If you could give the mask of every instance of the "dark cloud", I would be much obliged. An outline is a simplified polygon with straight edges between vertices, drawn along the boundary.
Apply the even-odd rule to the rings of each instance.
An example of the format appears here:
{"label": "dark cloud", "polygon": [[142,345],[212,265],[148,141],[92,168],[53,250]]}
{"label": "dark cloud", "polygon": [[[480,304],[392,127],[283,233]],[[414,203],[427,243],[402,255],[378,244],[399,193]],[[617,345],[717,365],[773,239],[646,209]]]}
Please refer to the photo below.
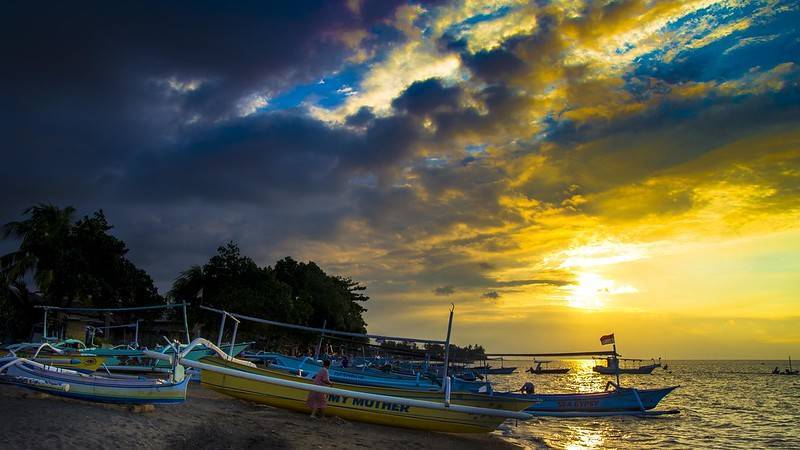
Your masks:
{"label": "dark cloud", "polygon": [[0,118],[4,151],[0,174],[12,188],[2,193],[4,207],[20,197],[57,202],[70,201],[104,191],[144,153],[165,154],[199,139],[208,128],[217,128],[217,121],[235,118],[251,96],[280,90],[295,83],[315,79],[320,73],[338,68],[349,50],[339,38],[344,32],[368,29],[392,15],[396,2],[381,2],[355,13],[343,2],[325,1],[269,4],[245,1],[221,8],[212,2],[175,2],[161,3],[131,3],[85,2],[74,4],[54,2],[19,2],[5,5],[0,20],[0,54],[7,69],[0,71],[0,92],[4,105]]}
{"label": "dark cloud", "polygon": [[[622,85],[591,84],[591,67],[564,63],[563,25],[578,37],[591,36],[635,13],[626,1],[588,8],[576,18],[557,17],[544,3],[533,32],[506,40],[494,49],[470,53],[466,42],[440,38],[441,48],[458,53],[474,77],[450,86],[435,78],[412,83],[393,102],[388,117],[364,106],[338,127],[315,119],[301,109],[257,113],[241,118],[246,102],[316,80],[341,68],[352,50],[343,38],[351,32],[367,32],[360,49],[368,53],[406,37],[390,25],[397,2],[364,2],[356,13],[343,2],[324,1],[287,3],[239,2],[222,8],[212,2],[177,2],[161,3],[18,3],[5,7],[0,19],[0,57],[6,70],[0,71],[0,132],[3,136],[0,190],[0,220],[16,219],[23,208],[40,201],[77,205],[83,214],[104,207],[119,236],[128,241],[132,256],[163,282],[190,264],[201,262],[220,244],[233,238],[267,264],[275,256],[276,241],[314,239],[334,242],[344,234],[341,223],[354,218],[377,236],[370,244],[387,251],[387,258],[418,263],[425,271],[407,276],[438,295],[452,295],[456,288],[489,294],[521,286],[563,286],[564,274],[534,274],[526,280],[496,281],[487,272],[506,263],[477,263],[464,255],[464,247],[499,254],[521,244],[503,233],[482,233],[481,228],[502,225],[506,231],[521,221],[519,214],[498,200],[507,194],[558,205],[577,192],[589,196],[683,164],[748,135],[796,123],[798,99],[797,81],[788,82],[780,92],[670,99],[675,83],[705,78],[691,67],[707,65],[709,58],[686,58],[672,66],[685,75],[674,74],[645,58]],[[588,102],[581,95],[613,90],[617,97],[642,105],[632,115],[568,115]],[[535,136],[529,111],[556,80],[567,92],[563,109],[551,111],[541,135]],[[540,153],[544,166],[510,189],[518,157]],[[448,232],[462,224],[471,231],[419,252],[402,247]],[[692,207],[690,194],[668,190],[674,212]],[[713,73],[743,73],[749,60]],[[467,154],[464,147],[479,144],[490,149],[484,154]],[[783,61],[780,49],[771,48],[767,61]],[[599,215],[598,205],[584,204],[580,211]],[[648,211],[619,210],[633,217]],[[782,36],[773,45],[789,45]]]}
{"label": "dark cloud", "polygon": [[462,54],[462,60],[467,67],[477,76],[489,82],[494,82],[508,79],[508,78],[519,74],[526,70],[526,64],[512,52],[503,48],[491,50],[484,50],[474,54]]}
{"label": "dark cloud", "polygon": [[364,106],[360,108],[355,114],[350,115],[346,117],[346,124],[352,126],[362,127],[367,125],[375,119],[375,115],[372,110],[372,108]]}
{"label": "dark cloud", "polygon": [[449,296],[454,294],[455,290],[454,286],[450,285],[446,285],[448,286],[443,286],[435,288],[433,291],[435,295],[440,296]]}
{"label": "dark cloud", "polygon": [[499,299],[502,295],[500,293],[494,290],[491,290],[484,293],[483,293],[481,297],[486,299],[495,300]]}
{"label": "dark cloud", "polygon": [[423,115],[435,112],[441,110],[449,110],[456,109],[459,105],[461,94],[461,89],[457,86],[445,87],[439,79],[432,78],[426,80],[414,82],[392,101],[392,106],[397,110],[417,115]]}

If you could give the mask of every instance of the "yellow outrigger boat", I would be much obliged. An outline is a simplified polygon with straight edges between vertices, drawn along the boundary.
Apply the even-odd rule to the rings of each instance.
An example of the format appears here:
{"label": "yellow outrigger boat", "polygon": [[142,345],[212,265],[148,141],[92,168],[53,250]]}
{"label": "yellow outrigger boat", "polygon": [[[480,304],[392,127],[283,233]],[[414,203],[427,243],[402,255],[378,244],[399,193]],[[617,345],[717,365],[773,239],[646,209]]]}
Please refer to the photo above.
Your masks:
{"label": "yellow outrigger boat", "polygon": [[[433,409],[403,405],[394,401],[367,400],[348,395],[328,394],[325,414],[339,417],[349,420],[401,427],[453,433],[490,432],[496,429],[507,417],[473,414],[445,409]],[[203,370],[201,374],[201,381],[203,386],[230,396],[268,405],[306,413],[311,411],[306,404],[308,390],[276,385],[225,373]],[[529,401],[487,396],[482,397],[478,394],[453,394],[451,398],[452,405],[458,405],[512,412],[521,411],[531,405]],[[444,393],[337,384],[336,388],[350,392],[373,394],[394,398],[414,399],[431,403],[444,402]],[[203,357],[200,362],[212,366],[260,376],[286,380],[316,387],[311,380],[227,361],[217,357]]]}
{"label": "yellow outrigger boat", "polygon": [[[473,406],[449,402],[378,394],[366,391],[369,387],[363,386],[364,391],[346,388],[319,386],[307,379],[277,376],[274,372],[256,368],[252,363],[232,358],[204,339],[195,339],[178,357],[181,364],[202,369],[201,380],[204,386],[230,396],[272,406],[303,412],[309,412],[306,402],[309,391],[320,392],[327,395],[328,405],[325,409],[325,414],[355,421],[440,432],[466,433],[489,432],[494,430],[508,418],[527,419],[531,416],[522,412]],[[182,360],[183,353],[196,345],[204,345],[215,350],[219,357],[204,357],[199,361]],[[147,352],[148,356],[170,361],[172,356]],[[520,411],[531,402],[519,402]],[[443,396],[449,398],[449,392]]]}
{"label": "yellow outrigger boat", "polygon": [[[451,392],[450,397],[450,403],[454,404],[509,411],[522,411],[536,403],[535,399],[466,392]],[[381,387],[369,385],[360,385],[337,382],[335,386],[344,389],[387,396],[408,398],[436,402],[444,402],[446,395],[441,391],[420,390],[386,387]],[[256,368],[233,363],[214,356],[210,356],[199,359],[204,363],[230,368],[247,372],[291,381],[310,382],[308,379],[285,371],[267,368]],[[211,389],[215,388],[204,381]]]}
{"label": "yellow outrigger boat", "polygon": [[[43,344],[22,344],[0,352],[0,357],[7,356],[13,356],[27,359],[44,365],[73,370],[83,373],[91,373],[96,371],[102,367],[107,358],[91,354],[80,354],[76,352],[68,352],[51,346],[50,344],[45,343]],[[45,354],[41,351],[46,349],[48,350]]]}

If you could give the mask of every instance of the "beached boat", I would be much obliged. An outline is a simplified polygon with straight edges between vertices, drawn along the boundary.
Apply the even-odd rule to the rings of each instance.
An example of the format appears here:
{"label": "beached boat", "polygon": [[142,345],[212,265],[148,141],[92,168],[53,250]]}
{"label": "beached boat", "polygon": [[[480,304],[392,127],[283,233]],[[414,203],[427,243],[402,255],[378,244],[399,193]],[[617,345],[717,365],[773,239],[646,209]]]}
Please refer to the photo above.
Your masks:
{"label": "beached boat", "polygon": [[[451,391],[450,402],[456,404],[512,411],[522,411],[538,401],[521,397],[517,398],[508,396],[496,396],[488,394],[461,392]],[[444,401],[445,393],[440,389],[436,391],[426,390],[417,390],[344,383],[339,381],[335,386],[350,390],[371,393],[388,396],[393,396],[431,401]],[[265,368],[258,368],[257,373],[281,379],[298,381],[299,375],[276,369],[270,366]],[[224,366],[224,361],[215,357],[204,357],[199,362]]]}
{"label": "beached boat", "polygon": [[[389,396],[332,387],[319,386],[308,380],[299,377],[293,380],[276,377],[266,370],[256,368],[252,363],[235,359],[217,350],[217,356],[203,358],[199,361],[182,360],[180,352],[177,356],[179,362],[202,370],[202,382],[204,386],[230,396],[282,408],[303,412],[309,412],[306,402],[309,392],[319,392],[327,395],[328,403],[324,414],[355,421],[433,431],[467,433],[472,432],[488,432],[494,430],[507,418],[526,419],[531,417],[527,413],[468,406],[443,402],[435,402],[403,397]],[[197,338],[188,348],[201,344],[220,350],[207,341]],[[173,356],[146,352],[151,356],[169,361]],[[450,394],[448,389],[445,394],[448,399]]]}
{"label": "beached boat", "polygon": [[[332,381],[359,385],[417,390],[441,391],[442,387],[441,382],[426,374],[406,375],[394,373],[389,373],[367,367],[357,368],[347,368],[330,366],[329,375]],[[274,369],[281,370],[311,379],[323,367],[320,362],[308,357],[301,358],[288,356],[277,353],[262,352],[259,359],[264,362],[269,362],[269,367]],[[457,392],[482,392],[492,389],[488,383],[455,378],[451,381],[452,391]]]}
{"label": "beached boat", "polygon": [[8,357],[0,360],[0,380],[5,382],[42,392],[77,399],[98,402],[124,404],[158,404],[179,403],[185,400],[189,378],[183,376],[183,368],[177,369],[173,378],[169,380],[127,377],[123,378],[113,378],[109,376],[92,375],[39,363],[24,358]]}
{"label": "beached boat", "polygon": [[603,359],[607,365],[597,365],[592,368],[594,372],[607,375],[624,374],[651,374],[653,370],[662,366],[658,363],[656,363],[645,365],[641,365],[634,367],[620,367],[620,361],[632,361],[637,362],[643,360],[633,359],[626,359],[611,357]]}
{"label": "beached boat", "polygon": [[[143,352],[147,348],[136,348],[121,345],[112,348],[94,347],[87,347],[81,340],[71,339],[55,344],[58,349],[75,349],[81,354],[90,354],[105,358],[104,367],[112,371],[127,372],[167,372],[171,370],[168,364],[163,361],[146,356]],[[201,346],[194,349],[186,356],[190,359],[196,360],[214,353],[205,347]],[[232,355],[237,356],[248,347],[251,343],[240,343],[234,345]],[[153,350],[158,352],[170,354],[174,352],[172,346],[157,346]],[[229,346],[224,346],[229,351]]]}
{"label": "beached boat", "polygon": [[526,371],[528,373],[540,375],[541,374],[565,374],[567,373],[572,369],[568,368],[552,368],[542,367],[543,364],[547,364],[552,361],[535,361],[537,366],[528,368]]}
{"label": "beached boat", "polygon": [[30,343],[24,343],[20,344],[15,344],[7,347],[5,352],[0,352],[0,356],[8,356],[25,358],[35,362],[56,367],[74,370],[83,373],[92,373],[99,369],[105,362],[107,358],[90,353],[82,353],[60,349],[46,343],[42,344]]}

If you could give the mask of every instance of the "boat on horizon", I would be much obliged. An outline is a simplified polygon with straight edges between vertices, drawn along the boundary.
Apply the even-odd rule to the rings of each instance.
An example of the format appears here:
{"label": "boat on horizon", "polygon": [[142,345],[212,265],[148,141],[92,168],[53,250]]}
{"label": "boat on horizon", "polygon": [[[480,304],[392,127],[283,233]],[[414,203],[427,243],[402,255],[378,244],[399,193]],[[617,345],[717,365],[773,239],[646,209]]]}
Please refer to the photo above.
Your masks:
{"label": "boat on horizon", "polygon": [[597,373],[606,375],[627,374],[651,374],[656,368],[661,367],[661,363],[656,363],[644,365],[640,365],[636,367],[621,367],[620,361],[639,362],[644,361],[639,359],[628,359],[613,357],[608,357],[603,359],[606,363],[606,365],[595,365],[592,370]]}
{"label": "boat on horizon", "polygon": [[543,364],[546,365],[553,361],[533,361],[536,363],[536,367],[531,367],[525,371],[526,373],[537,374],[565,374],[570,372],[571,368],[552,368],[542,367]]}
{"label": "boat on horizon", "polygon": [[788,360],[789,364],[789,367],[784,369],[784,371],[780,371],[778,367],[776,366],[774,370],[772,372],[773,374],[782,375],[800,375],[800,370],[794,369],[793,370],[791,358],[790,356]]}
{"label": "boat on horizon", "polygon": [[478,374],[485,375],[506,375],[513,374],[517,369],[517,367],[505,367],[503,357],[499,358],[491,359],[487,358],[487,360],[499,360],[501,364],[500,368],[489,365],[473,368]]}

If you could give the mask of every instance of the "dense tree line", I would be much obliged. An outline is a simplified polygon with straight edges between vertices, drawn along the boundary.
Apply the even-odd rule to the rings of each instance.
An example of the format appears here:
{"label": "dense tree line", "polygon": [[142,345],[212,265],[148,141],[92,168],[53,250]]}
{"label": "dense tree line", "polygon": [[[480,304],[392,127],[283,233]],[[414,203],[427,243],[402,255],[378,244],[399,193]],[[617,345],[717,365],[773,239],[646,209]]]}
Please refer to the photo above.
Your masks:
{"label": "dense tree line", "polygon": [[[125,243],[108,233],[112,228],[101,210],[77,220],[73,207],[60,208],[52,205],[36,205],[25,210],[26,219],[8,223],[3,226],[3,237],[20,240],[18,249],[0,257],[0,309],[3,321],[0,327],[0,336],[9,339],[25,339],[30,332],[34,317],[32,302],[37,300],[48,305],[67,307],[120,307],[159,304],[164,302],[149,275],[125,258],[128,251]],[[33,282],[34,296],[28,283]]]}
{"label": "dense tree line", "polygon": [[[159,294],[150,276],[126,258],[128,250],[124,242],[108,233],[112,228],[102,210],[76,220],[74,207],[61,208],[51,205],[36,205],[24,211],[25,219],[8,223],[3,228],[3,237],[19,240],[18,249],[0,257],[0,340],[18,341],[27,339],[42,314],[33,308],[34,303],[66,307],[112,307],[145,306],[175,302],[190,302],[189,322],[193,329],[192,336],[217,337],[219,315],[200,310],[199,305],[205,305],[282,322],[319,327],[326,323],[327,328],[362,333],[366,333],[366,324],[363,318],[366,287],[346,277],[328,275],[313,262],[303,263],[286,256],[273,266],[259,267],[251,258],[244,256],[233,242],[219,248],[217,253],[204,264],[191,267],[177,278],[166,298]],[[242,323],[237,340],[269,337],[306,344],[315,341],[317,335],[287,331],[273,327]],[[163,311],[114,314],[119,319],[160,317]]]}
{"label": "dense tree line", "polygon": [[[242,255],[237,245],[232,242],[218,248],[218,253],[202,266],[194,266],[182,273],[174,283],[169,295],[172,300],[192,303],[191,314],[196,320],[193,335],[216,335],[220,319],[220,315],[201,310],[198,306],[203,305],[280,322],[318,327],[326,324],[326,328],[361,333],[366,333],[366,324],[362,316],[366,309],[361,305],[369,299],[364,293],[365,287],[349,278],[329,275],[313,262],[303,263],[287,257],[279,261],[273,266],[260,267],[250,258]],[[289,338],[306,342],[313,341],[316,337],[307,333],[290,331],[274,327],[245,322],[240,325],[237,339],[256,339],[267,336],[276,339]]]}
{"label": "dense tree line", "polygon": [[[386,341],[380,344],[380,347],[390,353],[394,352],[398,354],[408,354],[422,357],[428,354],[432,360],[443,360],[445,351],[444,345],[438,344],[425,344],[421,346],[411,343]],[[460,347],[451,343],[449,358],[451,362],[470,362],[483,360],[485,356],[485,349],[480,345],[474,345],[470,344],[466,346]]]}

